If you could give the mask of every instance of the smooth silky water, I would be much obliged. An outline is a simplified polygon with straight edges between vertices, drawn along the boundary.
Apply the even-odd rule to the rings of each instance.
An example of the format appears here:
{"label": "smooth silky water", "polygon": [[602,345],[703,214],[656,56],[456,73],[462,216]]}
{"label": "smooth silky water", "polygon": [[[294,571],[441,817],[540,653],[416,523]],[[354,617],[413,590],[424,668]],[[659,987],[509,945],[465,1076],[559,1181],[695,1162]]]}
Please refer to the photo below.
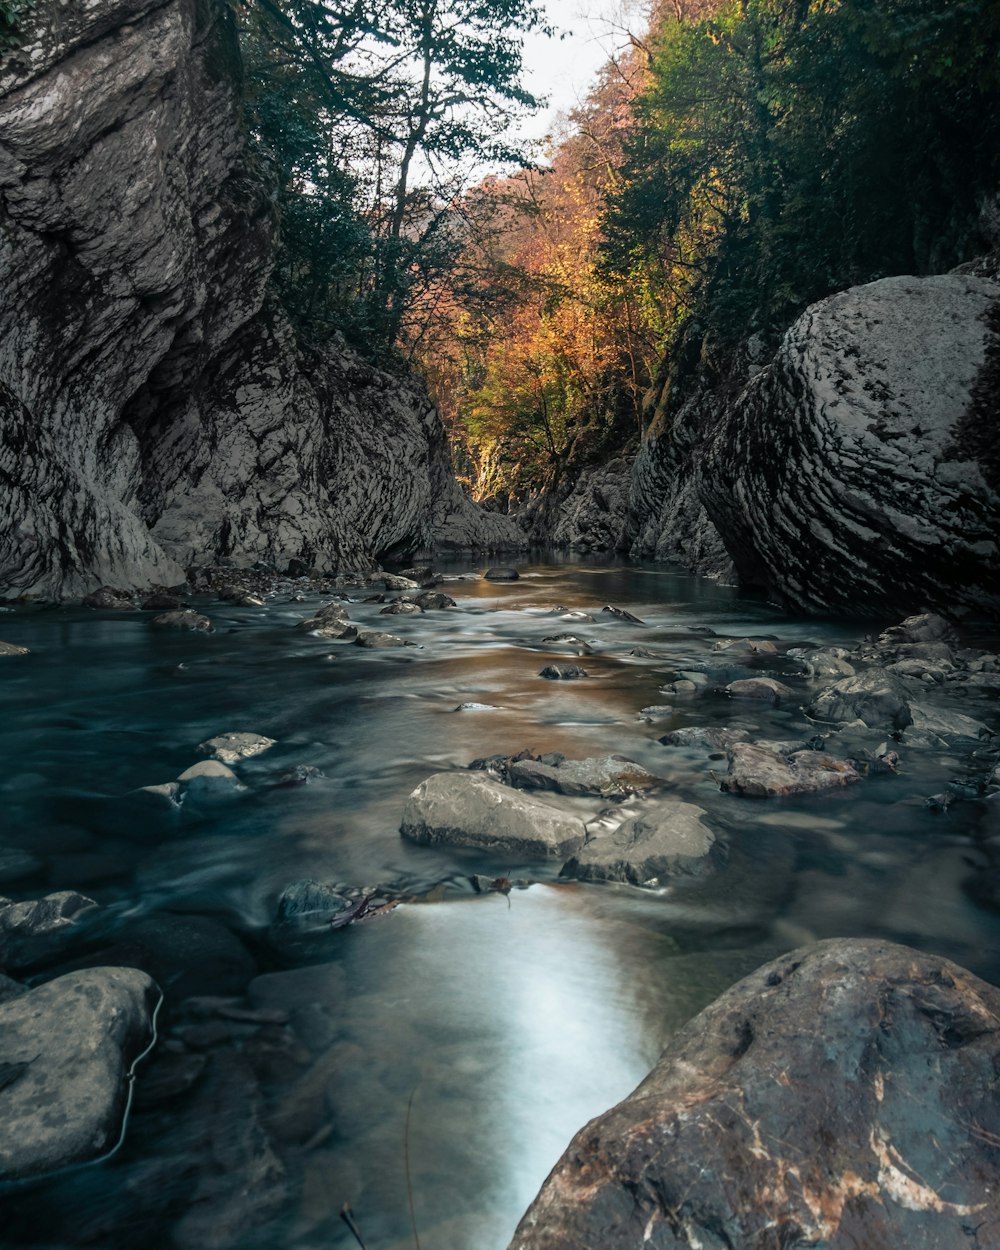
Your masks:
{"label": "smooth silky water", "polygon": [[[733,590],[663,567],[578,562],[524,565],[517,583],[449,582],[457,609],[380,618],[378,604],[348,604],[353,622],[410,638],[420,649],[369,651],[293,629],[322,600],[276,595],[263,610],[200,599],[218,630],[212,637],[152,629],[148,614],[22,608],[0,614],[0,637],[32,648],[30,660],[3,663],[3,841],[42,856],[45,871],[15,897],[76,888],[99,901],[104,935],[146,913],[169,911],[220,919],[243,938],[266,980],[256,983],[255,1006],[288,1011],[298,1042],[262,1042],[259,1027],[208,1048],[210,1063],[194,1089],[163,1107],[135,1111],[125,1145],[112,1160],[0,1197],[0,1246],[242,1246],[295,1250],[356,1245],[338,1213],[349,1202],[371,1250],[414,1247],[414,1223],[424,1250],[504,1250],[519,1217],[576,1129],[635,1087],[672,1033],[734,980],[783,950],[821,937],[885,936],[954,958],[994,982],[1000,979],[1000,919],[963,894],[973,839],[958,810],[936,817],[922,803],[962,767],[960,755],[905,752],[901,776],[874,777],[847,791],[795,800],[753,801],[719,792],[725,760],[657,743],[667,730],[689,724],[744,726],[759,738],[807,738],[812,731],[801,713],[732,703],[714,689],[748,670],[772,674],[807,694],[816,688],[787,657],[713,654],[716,637],[766,636],[784,642],[854,646],[863,624],[790,618]],[[622,752],[671,782],[674,795],[702,806],[731,848],[727,866],[710,879],[663,891],[559,882],[558,870],[404,842],[397,831],[406,795],[430,773],[525,747],[575,756]],[[237,769],[250,790],[207,822],[166,837],[135,828],[109,833],[109,801],[136,787],[168,781],[197,760],[196,744],[233,729],[267,734],[279,745]],[[295,954],[266,940],[280,891],[304,877],[389,891],[408,900],[389,913],[323,937]],[[287,1199],[274,1215],[264,1175],[250,1176],[244,1214],[226,1186],[256,1152],[240,1098],[212,1097],[212,1084],[248,1072],[245,1103],[258,1100],[286,1171]],[[680,668],[709,671],[713,688],[693,698],[666,696],[657,689]],[[477,897],[467,882],[471,873],[532,879],[531,888]],[[536,674],[553,659],[584,665],[588,680],[548,683]],[[314,765],[324,777],[291,789],[273,785],[292,765]],[[541,638],[566,631],[589,641],[594,653],[583,657]],[[644,705],[673,703],[673,716],[648,724],[636,715]],[[632,626],[599,611],[606,602],[628,608],[646,623]],[[590,611],[595,621],[561,620],[555,606]],[[72,950],[35,977],[44,980],[71,963]],[[496,705],[492,710],[454,710],[466,701]]]}

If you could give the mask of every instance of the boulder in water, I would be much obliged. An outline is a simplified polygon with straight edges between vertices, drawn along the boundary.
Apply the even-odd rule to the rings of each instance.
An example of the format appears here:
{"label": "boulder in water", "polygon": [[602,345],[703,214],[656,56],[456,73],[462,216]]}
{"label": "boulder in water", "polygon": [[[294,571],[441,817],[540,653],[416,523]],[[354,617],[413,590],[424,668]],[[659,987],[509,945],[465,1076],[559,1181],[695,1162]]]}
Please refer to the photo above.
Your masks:
{"label": "boulder in water", "polygon": [[585,880],[602,880],[626,882],[636,885],[661,885],[678,876],[697,875],[710,870],[716,841],[714,834],[707,824],[705,811],[694,805],[674,799],[642,806],[638,814],[630,814],[619,823],[594,835],[592,830],[587,842],[564,866],[560,875]]}
{"label": "boulder in water", "polygon": [[578,665],[556,664],[550,664],[541,669],[538,675],[548,680],[574,680],[588,677],[587,671]]}
{"label": "boulder in water", "polygon": [[152,1017],[161,994],[150,977],[137,969],[105,967],[76,971],[0,1002],[0,1181],[22,1180],[101,1157],[118,1144],[128,1103],[130,1069],[153,1040]]}
{"label": "boulder in water", "polygon": [[155,617],[152,622],[154,626],[184,630],[210,633],[214,632],[214,627],[209,618],[190,609],[168,611]]}
{"label": "boulder in water", "polygon": [[908,689],[900,677],[882,668],[873,668],[863,673],[843,679],[820,693],[808,709],[808,714],[820,720],[835,722],[847,722],[858,720],[873,728],[903,729],[912,722]]}
{"label": "boulder in water", "polygon": [[498,566],[489,568],[484,572],[483,576],[486,580],[507,582],[519,580],[520,576],[518,570],[512,567],[502,567]]}
{"label": "boulder in water", "polygon": [[259,734],[243,732],[227,732],[202,742],[196,749],[200,752],[206,754],[226,765],[231,765],[256,756],[268,750],[275,745],[275,740]]}
{"label": "boulder in water", "polygon": [[860,780],[860,775],[850,762],[833,758],[823,751],[801,750],[785,755],[758,744],[734,742],[728,748],[729,770],[720,787],[724,790],[752,797],[780,797],[796,794],[815,793],[848,785]]}
{"label": "boulder in water", "polygon": [[834,939],[784,955],[733,986],[672,1038],[653,1071],[625,1101],[583,1127],[556,1165],[516,1231],[509,1250],[672,1250],[822,1246],[832,1250],[883,1247],[935,1250],[1000,1244],[1000,1204],[996,1191],[996,1143],[1000,1138],[1000,1104],[994,1094],[1000,1061],[1000,991],[945,959],[883,941]]}
{"label": "boulder in water", "polygon": [[401,825],[402,835],[418,843],[469,847],[517,860],[548,859],[565,859],[583,845],[586,835],[584,823],[576,813],[549,800],[527,795],[478,772],[436,773],[420,784],[407,799]]}

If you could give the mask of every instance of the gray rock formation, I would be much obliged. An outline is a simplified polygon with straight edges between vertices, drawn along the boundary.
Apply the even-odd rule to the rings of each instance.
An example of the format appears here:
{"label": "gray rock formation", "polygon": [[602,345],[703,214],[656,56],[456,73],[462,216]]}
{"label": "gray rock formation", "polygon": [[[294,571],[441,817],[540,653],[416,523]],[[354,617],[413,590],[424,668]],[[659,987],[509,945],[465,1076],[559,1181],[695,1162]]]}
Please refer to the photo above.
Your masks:
{"label": "gray rock formation", "polygon": [[927,278],[893,277],[845,291],[810,307],[788,331],[774,359],[724,412],[701,466],[700,495],[744,582],[762,586],[799,609],[878,612],[926,604],[1000,611],[1000,484],[979,457],[976,403],[998,350],[993,316],[1000,300],[1000,285],[983,277],[955,273]]}
{"label": "gray rock formation", "polygon": [[692,804],[674,799],[642,806],[619,822],[588,837],[587,843],[564,865],[560,875],[585,880],[609,880],[641,885],[661,885],[678,876],[697,875],[711,870],[716,837],[705,821],[706,811]]}
{"label": "gray rock formation", "polygon": [[524,794],[480,773],[436,773],[418,786],[409,797],[404,809],[401,826],[401,834],[419,843],[461,846],[513,856],[519,859],[564,859],[584,844],[586,833],[582,819],[573,811],[550,800]]}
{"label": "gray rock formation", "polygon": [[293,556],[327,568],[371,566],[382,555],[428,546],[489,548],[519,542],[512,522],[478,513],[451,477],[444,427],[420,388],[383,373],[345,350],[307,355],[269,293],[275,226],[269,188],[248,152],[236,87],[241,67],[231,18],[224,4],[179,0],[94,0],[83,7],[41,0],[29,11],[26,43],[0,66],[0,267],[7,292],[0,318],[0,594],[56,598],[82,594],[104,584],[125,587],[181,583],[185,564],[264,559],[283,566]]}
{"label": "gray rock formation", "polygon": [[789,752],[779,751],[761,744],[734,742],[728,748],[729,769],[721,784],[722,790],[750,797],[762,798],[816,793],[853,784],[860,780],[860,775],[849,761],[833,758],[825,752],[808,749]]}
{"label": "gray rock formation", "polygon": [[1000,1107],[994,1095],[995,1070],[1000,1058],[1000,991],[946,960],[881,941],[833,940],[784,956],[739,982],[677,1034],[648,1078],[621,1104],[582,1129],[555,1167],[514,1235],[509,1250],[672,1250],[822,1246],[832,1250],[893,1245],[915,1250],[955,1250],[997,1244],[1000,1234],[994,1143],[1000,1134]]}
{"label": "gray rock formation", "polygon": [[74,972],[0,1003],[0,1180],[23,1179],[100,1157],[116,1145],[122,1130],[127,1102],[131,1067],[153,1039],[152,1014],[160,995],[154,982],[144,973],[132,968],[97,968]]}

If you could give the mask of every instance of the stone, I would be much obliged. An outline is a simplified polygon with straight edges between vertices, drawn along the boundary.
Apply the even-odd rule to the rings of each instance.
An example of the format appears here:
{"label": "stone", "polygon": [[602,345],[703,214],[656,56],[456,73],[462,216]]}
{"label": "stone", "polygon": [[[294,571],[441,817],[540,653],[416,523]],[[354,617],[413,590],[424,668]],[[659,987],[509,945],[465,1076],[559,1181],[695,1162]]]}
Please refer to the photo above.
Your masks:
{"label": "stone", "polygon": [[227,732],[200,743],[196,749],[203,754],[207,754],[226,765],[235,764],[263,753],[276,744],[276,740],[258,734],[243,732]]}
{"label": "stone", "polygon": [[808,709],[808,715],[819,720],[835,722],[847,722],[858,720],[873,728],[905,729],[912,721],[908,688],[899,677],[882,668],[873,668],[863,673],[843,679],[820,693]]}
{"label": "stone", "polygon": [[667,733],[658,740],[663,745],[690,747],[701,747],[716,751],[728,749],[734,743],[747,741],[750,735],[748,731],[740,729],[688,726]]}
{"label": "stone", "polygon": [[456,706],[453,710],[457,712],[460,711],[480,711],[499,710],[496,705],[487,704],[476,702],[466,702]]}
{"label": "stone", "polygon": [[571,796],[594,795],[619,795],[639,793],[661,786],[666,783],[635,762],[619,754],[581,759],[564,759],[554,765],[534,759],[515,760],[510,763],[507,773],[510,784],[520,789],[543,789]]}
{"label": "stone", "polygon": [[640,709],[638,715],[646,721],[651,723],[657,720],[670,719],[674,717],[676,713],[675,705],[671,704],[669,705],[650,705]]}
{"label": "stone", "polygon": [[725,692],[734,698],[759,700],[768,703],[774,704],[788,702],[796,697],[795,691],[776,679],[763,677],[736,680],[725,686]]}
{"label": "stone", "polygon": [[15,902],[5,898],[0,898],[0,959],[12,942],[47,935],[74,924],[81,913],[98,906],[95,901],[74,891],[61,891],[47,895],[40,899]]}
{"label": "stone", "polygon": [[425,610],[440,610],[457,606],[455,600],[450,596],[442,592],[434,591],[426,591],[412,597],[411,601]]}
{"label": "stone", "polygon": [[878,940],[834,939],[784,955],[734,985],[672,1038],[649,1077],[619,1105],[582,1128],[552,1171],[513,1235],[509,1250],[613,1250],[822,1246],[831,1250],[883,1247],[934,1250],[997,1244],[1000,1239],[1000,1205],[996,1193],[995,1141],[1000,1137],[1000,1107],[994,1095],[995,1073],[1000,1062],[1000,991],[946,959]]}
{"label": "stone", "polygon": [[478,772],[435,773],[418,786],[407,799],[402,818],[401,833],[412,841],[428,845],[446,845],[472,848],[518,861],[551,859],[564,860],[583,845],[587,834],[583,822],[575,812],[546,799],[526,795]]}
{"label": "stone", "polygon": [[951,625],[945,618],[933,613],[923,613],[908,617],[900,624],[885,631],[878,637],[878,645],[884,647],[900,644],[908,644],[934,642],[950,642],[954,640],[954,631]]}
{"label": "stone", "polygon": [[620,881],[636,885],[662,885],[678,876],[699,875],[711,869],[716,837],[706,822],[707,812],[693,804],[670,800],[642,807],[638,815],[630,815],[615,827],[591,837],[563,867],[559,875],[584,880]]}
{"label": "stone", "polygon": [[315,636],[326,639],[336,639],[346,642],[356,641],[359,634],[358,629],[348,621],[332,618],[327,618],[322,620],[307,622],[313,627],[311,631]]}
{"label": "stone", "polygon": [[750,654],[769,654],[774,655],[778,653],[778,649],[772,641],[764,639],[751,639],[746,637],[741,639],[720,639],[713,646],[714,651],[744,652]]}
{"label": "stone", "polygon": [[131,1070],[153,1039],[152,1015],[161,995],[153,981],[142,972],[128,968],[97,968],[69,973],[0,1004],[0,1181],[23,1180],[102,1157],[116,1146],[121,1135],[128,1101]]}
{"label": "stone", "polygon": [[334,916],[344,911],[351,905],[351,901],[331,885],[314,879],[296,882],[285,888],[278,900],[275,923],[280,926],[298,929],[317,928],[328,924]]}
{"label": "stone", "polygon": [[723,790],[751,797],[778,797],[819,792],[852,784],[861,778],[850,762],[834,759],[823,751],[803,750],[786,755],[757,744],[734,742],[728,747],[729,771],[720,784]]}
{"label": "stone", "polygon": [[625,609],[612,605],[605,605],[601,611],[610,615],[616,619],[629,623],[642,625],[644,622],[634,614]]}
{"label": "stone", "polygon": [[415,614],[423,614],[423,609],[418,603],[411,601],[399,599],[380,610],[379,615]]}
{"label": "stone", "polygon": [[187,769],[178,776],[177,781],[181,788],[182,801],[186,803],[190,801],[196,803],[228,800],[248,790],[228,766],[217,759],[210,759],[199,762]]}
{"label": "stone", "polygon": [[146,611],[166,612],[168,611],[183,610],[185,606],[183,598],[172,594],[158,592],[145,597],[141,604],[141,610]]}
{"label": "stone", "polygon": [[816,678],[838,678],[855,675],[857,670],[849,658],[849,653],[842,648],[820,648],[809,652],[794,649],[788,653],[791,658],[798,659],[809,676]]}
{"label": "stone", "polygon": [[82,598],[82,606],[98,609],[135,611],[135,605],[124,594],[109,587],[101,587]]}
{"label": "stone", "polygon": [[369,649],[387,649],[417,646],[414,642],[384,632],[374,631],[360,631],[355,640],[355,644],[361,647]]}
{"label": "stone", "polygon": [[0,657],[9,656],[20,656],[29,654],[29,648],[16,644],[0,641]]}
{"label": "stone", "polygon": [[483,576],[486,580],[495,581],[514,581],[519,579],[520,575],[516,568],[510,567],[502,567],[498,566],[489,568],[484,572]]}
{"label": "stone", "polygon": [[578,665],[556,664],[550,664],[541,669],[538,675],[548,680],[573,680],[588,677],[587,671]]}
{"label": "stone", "polygon": [[734,561],[742,584],[760,587],[779,601],[803,611],[887,616],[905,610],[970,608],[994,615],[1000,611],[1000,488],[980,437],[989,420],[977,396],[995,394],[996,328],[988,313],[1000,296],[1000,283],[974,274],[955,272],[926,277],[892,276],[835,294],[809,307],[788,330],[772,360],[728,400],[716,395],[715,415],[696,452],[698,494]]}
{"label": "stone", "polygon": [[941,707],[934,707],[914,701],[910,706],[912,721],[903,736],[905,742],[910,734],[927,733],[937,734],[947,739],[969,739],[976,740],[990,736],[990,729],[986,724],[966,715]]}
{"label": "stone", "polygon": [[175,629],[210,633],[214,632],[214,626],[208,618],[187,608],[186,610],[169,611],[153,618],[152,624],[155,626]]}

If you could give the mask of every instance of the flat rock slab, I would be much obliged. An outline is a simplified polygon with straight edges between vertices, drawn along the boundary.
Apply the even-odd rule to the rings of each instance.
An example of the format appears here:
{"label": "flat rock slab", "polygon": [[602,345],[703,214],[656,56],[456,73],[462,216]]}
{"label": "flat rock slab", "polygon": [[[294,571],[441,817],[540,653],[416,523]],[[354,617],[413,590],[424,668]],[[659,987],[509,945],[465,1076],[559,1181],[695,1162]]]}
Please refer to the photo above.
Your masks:
{"label": "flat rock slab", "polygon": [[127,1103],[130,1068],[153,1040],[152,1015],[161,994],[148,975],[132,968],[96,968],[73,972],[0,1004],[0,1180],[22,1179],[98,1158],[115,1146],[121,1134]]}
{"label": "flat rock slab", "polygon": [[655,776],[639,764],[620,755],[565,760],[556,765],[533,759],[514,760],[509,767],[509,777],[511,784],[521,789],[541,789],[572,796],[623,794],[642,792],[664,784],[664,780]]}
{"label": "flat rock slab", "polygon": [[631,815],[615,827],[591,837],[578,853],[564,865],[560,875],[585,880],[601,880],[627,882],[636,885],[658,885],[680,875],[696,875],[710,870],[716,838],[706,822],[704,810],[692,804],[679,801],[665,801],[645,807],[638,815]]}
{"label": "flat rock slab", "polygon": [[509,1250],[707,1250],[767,1248],[954,1250],[1000,1245],[996,1142],[1000,1139],[1000,1103],[995,1094],[995,1074],[1000,1064],[1000,991],[949,961],[882,941],[837,940],[798,950],[762,967],[726,992],[674,1037],[650,1076],[623,1102],[582,1129],[551,1173],[514,1235]]}
{"label": "flat rock slab", "polygon": [[496,781],[483,773],[436,773],[420,784],[407,799],[402,818],[401,833],[415,842],[466,847],[505,854],[515,859],[565,859],[579,849],[586,839],[586,830],[581,817],[551,801],[526,794]]}
{"label": "flat rock slab", "polygon": [[833,758],[822,751],[802,750],[786,755],[757,744],[736,742],[728,748],[729,770],[721,785],[721,789],[751,797],[779,797],[796,794],[814,793],[851,784],[860,780],[860,775],[850,762]]}
{"label": "flat rock slab", "polygon": [[241,732],[228,732],[207,740],[199,745],[197,750],[210,756],[226,765],[231,765],[260,754],[274,746],[276,741],[265,736],[253,733]]}
{"label": "flat rock slab", "polygon": [[29,654],[29,648],[16,644],[0,641],[0,657],[5,656],[19,656]]}

